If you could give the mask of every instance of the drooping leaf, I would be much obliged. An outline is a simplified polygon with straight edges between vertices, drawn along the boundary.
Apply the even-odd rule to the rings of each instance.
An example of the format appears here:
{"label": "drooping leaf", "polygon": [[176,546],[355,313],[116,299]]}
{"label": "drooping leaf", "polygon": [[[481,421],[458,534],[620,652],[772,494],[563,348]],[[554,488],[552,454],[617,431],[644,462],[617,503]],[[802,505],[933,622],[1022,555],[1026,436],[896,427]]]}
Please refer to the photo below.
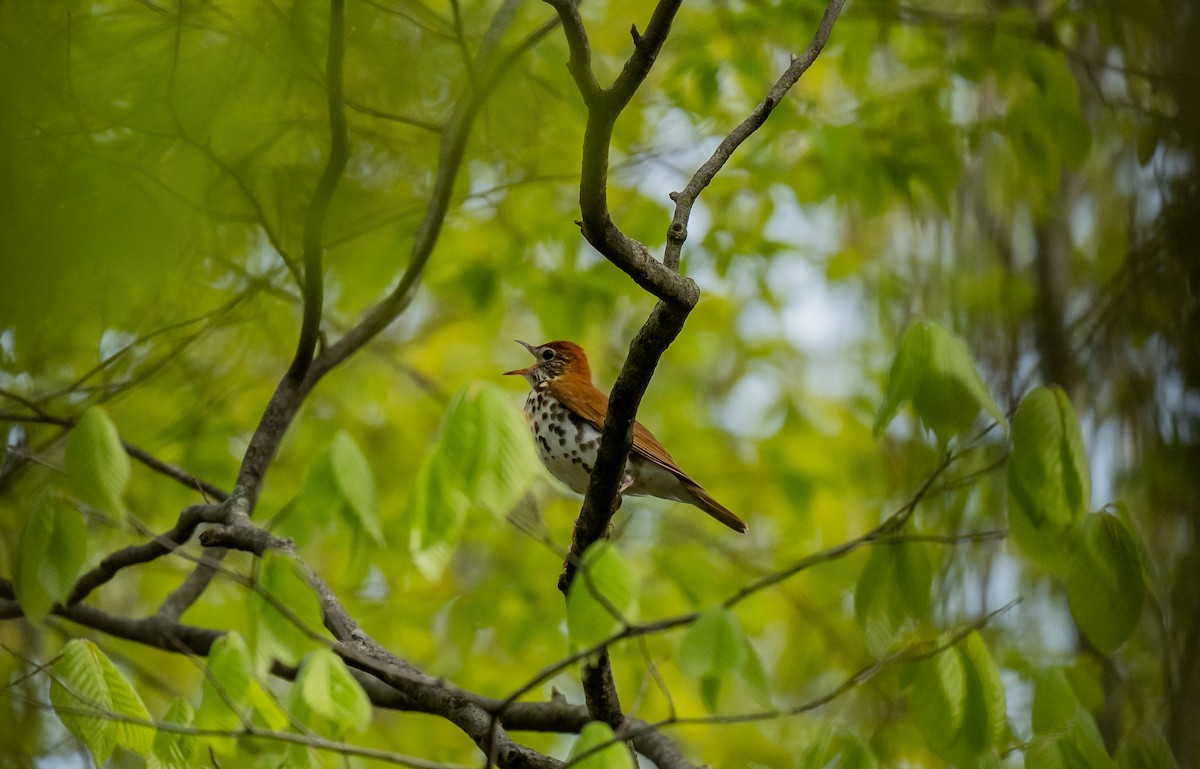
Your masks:
{"label": "drooping leaf", "polygon": [[329,460],[331,473],[339,493],[351,518],[360,528],[368,533],[377,544],[383,545],[383,536],[378,517],[378,506],[375,480],[365,455],[347,432],[339,429],[329,450]]}
{"label": "drooping leaf", "polygon": [[229,633],[214,641],[208,656],[201,701],[195,717],[195,724],[201,729],[222,731],[238,729],[249,714],[247,691],[255,681],[252,662],[248,647],[240,634]]}
{"label": "drooping leaf", "polygon": [[1148,735],[1140,733],[1133,735],[1122,743],[1118,750],[1116,760],[1119,769],[1180,769],[1166,740],[1161,733],[1155,731]]}
{"label": "drooping leaf", "polygon": [[905,403],[911,403],[923,424],[935,433],[942,444],[968,428],[982,410],[1007,429],[1007,422],[986,388],[963,339],[941,325],[927,321],[914,324],[903,334],[890,372],[884,398],[876,417],[874,428],[876,436],[882,433]]}
{"label": "drooping leaf", "polygon": [[51,681],[49,695],[55,711],[69,732],[83,743],[99,766],[107,760],[116,746],[116,722],[93,714],[109,713],[112,708],[111,696],[90,641],[74,639],[66,645],[59,660],[51,668],[55,678]]}
{"label": "drooping leaf", "polygon": [[249,643],[258,670],[264,672],[275,659],[290,665],[296,665],[304,655],[321,645],[314,636],[323,633],[321,608],[315,593],[303,574],[299,564],[294,558],[269,550],[262,558],[256,586],[250,593],[246,602],[249,624]]}
{"label": "drooping leaf", "polygon": [[682,671],[689,676],[698,677],[709,674],[724,675],[739,670],[746,660],[745,634],[735,615],[725,607],[715,607],[701,613],[682,640],[679,649],[679,664]]}
{"label": "drooping leaf", "polygon": [[429,580],[439,579],[458,541],[468,514],[473,507],[502,518],[520,500],[537,474],[539,466],[524,424],[505,393],[492,385],[474,385],[462,391],[447,410],[435,441],[427,454],[417,475],[409,501],[410,549],[417,566]]}
{"label": "drooping leaf", "polygon": [[379,519],[376,483],[366,456],[346,431],[339,430],[329,448],[315,456],[306,475],[299,499],[303,509],[319,522],[337,516],[347,521],[353,532],[366,532],[376,545],[382,545],[384,541]]}
{"label": "drooping leaf", "polygon": [[73,639],[64,648],[60,657],[51,669],[55,676],[51,683],[51,702],[67,729],[85,744],[98,765],[103,764],[116,746],[124,747],[143,757],[149,754],[154,738],[154,728],[146,724],[152,720],[140,697],[125,677],[99,648],[86,639]]}
{"label": "drooping leaf", "polygon": [[411,524],[409,548],[414,563],[425,578],[431,581],[439,579],[449,563],[464,527],[469,503],[469,498],[450,482],[447,469],[441,459],[440,453],[430,452],[425,458],[417,473],[408,506],[408,513]]}
{"label": "drooping leaf", "polygon": [[1126,525],[1117,517],[1102,513],[1085,516],[1067,579],[1068,602],[1073,617],[1081,630],[1096,647],[1105,652],[1112,652],[1122,645],[1133,633],[1140,619],[1145,590],[1145,583],[1134,537]]}
{"label": "drooping leaf", "polygon": [[706,706],[712,711],[716,709],[718,693],[723,682],[732,674],[741,674],[751,686],[757,698],[769,700],[769,692],[760,662],[737,618],[729,609],[719,606],[702,612],[681,641],[679,652],[679,664],[684,673],[700,680]]}
{"label": "drooping leaf", "polygon": [[926,548],[918,542],[881,542],[872,547],[869,558],[855,589],[855,617],[863,628],[872,654],[881,655],[887,652],[901,629],[910,621],[923,618],[928,612],[932,580],[932,569]]}
{"label": "drooping leaf", "polygon": [[[568,761],[575,761],[579,756],[587,756],[571,764],[579,769],[634,769],[631,754],[622,742],[614,740],[614,734],[609,726],[601,722],[590,722],[582,729],[569,754]],[[608,746],[597,750],[602,745]]]}
{"label": "drooping leaf", "polygon": [[66,466],[75,491],[84,502],[98,509],[111,512],[123,510],[122,496],[131,474],[130,460],[122,445],[117,429],[102,407],[95,406],[86,410],[68,435],[66,451]]}
{"label": "drooping leaf", "polygon": [[[190,769],[195,766],[194,759],[198,746],[198,739],[193,735],[160,728],[154,738],[151,753],[147,760],[147,764],[150,769]],[[164,725],[192,726],[195,716],[195,712],[191,704],[181,697],[176,697],[160,721]]]}
{"label": "drooping leaf", "polygon": [[1012,451],[1008,461],[1007,476],[1009,523],[1014,540],[1023,551],[1052,570],[1060,573],[1067,567],[1069,546],[1078,524],[1084,515],[1090,496],[1090,476],[1078,422],[1066,394],[1059,387],[1040,387],[1024,396],[1015,416],[1012,433]]}
{"label": "drooping leaf", "polygon": [[[935,659],[922,662],[917,675],[914,692],[915,717],[923,735],[931,747],[952,762],[961,765],[974,764],[987,757],[1002,740],[1006,727],[1005,695],[999,672],[978,632],[972,632],[958,644],[940,653],[938,657],[954,656],[958,660]],[[944,720],[939,728],[939,718]]]}
{"label": "drooping leaf", "polygon": [[632,612],[636,605],[637,583],[632,571],[611,542],[602,540],[592,545],[585,552],[567,596],[567,624],[571,647],[577,649],[590,647],[610,636],[632,619]]}
{"label": "drooping leaf", "polygon": [[852,734],[827,730],[808,748],[801,761],[799,769],[825,769],[833,767],[840,769],[877,769],[878,761],[867,745]]}
{"label": "drooping leaf", "polygon": [[935,750],[944,751],[956,740],[962,728],[967,701],[967,685],[963,659],[957,648],[949,648],[919,664],[913,691],[913,711],[914,719],[924,738]]}
{"label": "drooping leaf", "polygon": [[[240,634],[227,633],[215,642],[209,652],[201,701],[195,717],[196,727],[204,730],[238,732],[248,723],[265,728],[278,730],[286,727],[289,722],[287,715],[267,692],[255,676],[254,667],[249,648]],[[219,755],[230,756],[238,752],[238,743],[234,737],[211,736],[203,738],[204,745]]]}
{"label": "drooping leaf", "polygon": [[81,514],[62,500],[53,495],[46,495],[37,503],[22,529],[17,552],[13,586],[23,612],[32,623],[40,622],[49,614],[53,607],[67,596],[86,558],[87,546],[87,530]]}
{"label": "drooping leaf", "polygon": [[1052,735],[1064,731],[1074,723],[1098,742],[1101,738],[1100,733],[1090,712],[1082,705],[1063,670],[1057,666],[1040,671],[1035,680],[1032,714],[1032,726],[1034,735]]}
{"label": "drooping leaf", "polygon": [[302,720],[312,725],[303,715],[309,711],[332,724],[335,736],[340,736],[348,730],[361,732],[369,726],[372,714],[370,702],[365,692],[351,674],[342,659],[329,650],[323,648],[309,653],[303,660],[293,688],[293,710]]}
{"label": "drooping leaf", "polygon": [[1025,752],[1025,765],[1027,769],[1116,769],[1117,765],[1107,753],[1101,741],[1090,734],[1077,723],[1071,723],[1061,731],[1035,737]]}
{"label": "drooping leaf", "polygon": [[959,647],[964,660],[964,669],[967,675],[967,706],[964,712],[963,732],[968,750],[974,755],[994,748],[1002,742],[1006,728],[1006,704],[1005,692],[998,668],[987,649],[986,645],[978,632],[972,632]]}

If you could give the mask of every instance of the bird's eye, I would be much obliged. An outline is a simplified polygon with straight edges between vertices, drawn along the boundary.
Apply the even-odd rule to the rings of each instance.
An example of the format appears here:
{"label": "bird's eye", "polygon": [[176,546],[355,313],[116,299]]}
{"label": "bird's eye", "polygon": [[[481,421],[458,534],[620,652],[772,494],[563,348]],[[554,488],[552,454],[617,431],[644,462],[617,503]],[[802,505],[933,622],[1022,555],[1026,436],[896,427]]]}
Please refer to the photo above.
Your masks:
{"label": "bird's eye", "polygon": [[553,360],[556,355],[555,350],[547,348],[549,349],[544,349],[541,353],[541,359],[547,362]]}

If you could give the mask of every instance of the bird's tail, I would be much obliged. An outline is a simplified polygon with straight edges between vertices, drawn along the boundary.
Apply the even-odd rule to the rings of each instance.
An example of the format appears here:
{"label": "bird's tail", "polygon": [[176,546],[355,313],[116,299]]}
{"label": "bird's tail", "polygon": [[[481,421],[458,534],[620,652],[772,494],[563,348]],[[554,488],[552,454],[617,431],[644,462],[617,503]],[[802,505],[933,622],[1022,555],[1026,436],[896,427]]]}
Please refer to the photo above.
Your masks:
{"label": "bird's tail", "polygon": [[687,488],[692,497],[691,502],[697,507],[726,526],[740,533],[747,532],[747,526],[745,522],[710,496],[698,485],[687,484]]}

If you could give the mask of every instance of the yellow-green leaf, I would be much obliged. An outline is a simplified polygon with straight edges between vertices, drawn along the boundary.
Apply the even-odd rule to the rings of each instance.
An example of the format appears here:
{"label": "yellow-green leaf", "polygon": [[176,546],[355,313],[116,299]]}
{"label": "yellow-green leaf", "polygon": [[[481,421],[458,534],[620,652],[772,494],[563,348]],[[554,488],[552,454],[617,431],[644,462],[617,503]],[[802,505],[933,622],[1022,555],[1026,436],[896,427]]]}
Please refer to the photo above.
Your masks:
{"label": "yellow-green leaf", "polygon": [[57,604],[67,596],[86,558],[87,546],[87,529],[79,512],[54,495],[45,495],[34,508],[21,531],[16,558],[13,587],[25,616],[33,623],[41,622]]}
{"label": "yellow-green leaf", "polygon": [[76,493],[86,503],[98,509],[111,512],[123,510],[122,496],[131,474],[130,460],[123,447],[117,429],[103,409],[97,406],[86,410],[68,436],[66,451],[66,467]]}
{"label": "yellow-green leaf", "polygon": [[1136,629],[1144,602],[1145,585],[1136,543],[1128,527],[1118,517],[1096,512],[1085,517],[1068,575],[1067,586],[1068,603],[1073,617],[1081,630],[1096,647],[1105,652],[1112,652],[1122,645]]}
{"label": "yellow-green leaf", "polygon": [[876,417],[873,431],[879,436],[906,402],[911,402],[923,424],[935,433],[941,443],[971,426],[982,410],[1007,429],[1007,422],[986,388],[963,339],[938,323],[920,322],[910,327],[902,337],[889,376],[884,398]]}
{"label": "yellow-green leaf", "polygon": [[331,473],[346,510],[350,513],[352,521],[360,528],[368,533],[377,544],[383,545],[383,536],[378,517],[378,506],[375,482],[366,456],[347,432],[339,429],[329,450],[329,460]]}
{"label": "yellow-green leaf", "polygon": [[256,586],[249,595],[246,604],[249,614],[250,644],[257,670],[264,672],[276,660],[295,666],[306,653],[321,646],[315,636],[324,632],[320,605],[315,593],[302,572],[298,561],[286,555],[269,550],[262,558]]}
{"label": "yellow-green leaf", "polygon": [[369,726],[372,714],[370,702],[365,692],[351,674],[342,659],[328,649],[319,649],[307,655],[302,663],[295,682],[293,702],[299,701],[304,708],[297,708],[297,713],[305,709],[333,724],[335,736],[340,736],[348,730],[363,731]]}
{"label": "yellow-green leaf", "polygon": [[123,675],[101,650],[87,639],[74,639],[65,646],[59,658],[51,668],[53,674],[50,695],[53,706],[68,730],[85,744],[98,765],[103,764],[117,745],[144,756],[149,754],[154,739],[154,728],[146,724],[152,719],[140,697]]}
{"label": "yellow-green leaf", "polygon": [[[614,741],[614,734],[609,726],[601,722],[590,722],[582,729],[569,754],[568,759],[576,769],[633,769],[633,761],[628,749],[621,741]],[[576,761],[579,756],[586,756]],[[607,747],[599,748],[602,744]]]}
{"label": "yellow-green leaf", "polygon": [[1067,566],[1070,541],[1087,508],[1090,496],[1090,476],[1078,422],[1066,394],[1059,387],[1038,387],[1024,397],[1013,420],[1012,451],[1008,461],[1007,476],[1009,522],[1013,538],[1025,553],[1057,572],[1063,572]]}
{"label": "yellow-green leaf", "polygon": [[[151,754],[146,761],[149,769],[191,769],[195,766],[194,759],[198,746],[197,738],[191,734],[160,728],[154,738]],[[189,702],[181,697],[175,697],[159,724],[189,727],[194,723],[195,711]]]}
{"label": "yellow-green leaf", "polygon": [[570,641],[573,649],[587,648],[596,644],[623,627],[636,605],[637,584],[633,573],[611,542],[601,541],[590,546],[584,554],[567,596],[567,622]]}

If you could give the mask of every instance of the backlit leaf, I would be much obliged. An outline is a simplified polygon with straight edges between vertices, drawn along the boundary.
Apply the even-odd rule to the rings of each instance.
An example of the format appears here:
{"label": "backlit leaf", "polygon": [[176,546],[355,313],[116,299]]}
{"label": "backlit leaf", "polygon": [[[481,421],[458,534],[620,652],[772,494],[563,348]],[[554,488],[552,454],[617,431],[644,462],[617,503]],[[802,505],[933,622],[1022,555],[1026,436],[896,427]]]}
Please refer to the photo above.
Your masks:
{"label": "backlit leaf", "polygon": [[855,615],[866,636],[869,648],[878,656],[887,652],[899,632],[908,622],[922,618],[928,611],[932,581],[932,569],[926,549],[920,542],[879,542],[871,548],[869,559],[855,588]]}
{"label": "backlit leaf", "polygon": [[[146,762],[151,769],[191,769],[194,765],[194,757],[198,748],[198,739],[193,735],[160,728],[154,737],[152,751]],[[177,725],[183,727],[191,727],[196,713],[190,703],[181,697],[176,697],[159,723]]]}
{"label": "backlit leaf", "polygon": [[333,724],[335,736],[340,736],[348,730],[363,731],[369,726],[372,714],[370,702],[366,694],[350,672],[341,658],[328,649],[319,649],[308,654],[302,663],[294,685],[294,702],[302,703],[305,709]]}
{"label": "backlit leaf", "polygon": [[567,602],[567,624],[572,649],[588,648],[603,640],[624,626],[636,605],[637,583],[633,573],[611,542],[602,540],[590,546],[584,554],[568,593]]}
{"label": "backlit leaf", "polygon": [[79,512],[54,495],[45,495],[34,508],[22,528],[17,551],[13,586],[23,612],[31,622],[40,622],[49,614],[53,607],[68,595],[86,558],[87,546],[87,529]]}
{"label": "backlit leaf", "polygon": [[1023,398],[1014,418],[1012,434],[1012,451],[1008,461],[1007,476],[1009,523],[1014,541],[1024,552],[1055,571],[1066,571],[1069,544],[1090,500],[1090,476],[1078,422],[1066,394],[1059,387],[1038,387]]}
{"label": "backlit leaf", "polygon": [[378,506],[375,481],[366,457],[350,435],[343,430],[339,430],[329,450],[330,470],[338,491],[352,519],[360,528],[368,533],[377,544],[383,545],[383,537],[378,517]]}
{"label": "backlit leaf", "polygon": [[[633,762],[629,751],[621,741],[614,741],[614,734],[607,724],[593,721],[584,726],[569,753],[568,760],[573,762],[572,766],[581,769],[633,769]],[[584,758],[575,761],[576,758],[586,754]],[[599,745],[608,745],[598,750]]]}
{"label": "backlit leaf", "polygon": [[117,429],[103,409],[96,406],[86,410],[68,435],[66,454],[67,471],[72,480],[75,491],[82,500],[93,507],[108,512],[123,510],[122,496],[131,474],[130,460],[121,443]]}
{"label": "backlit leaf", "polygon": [[246,602],[250,631],[248,640],[256,663],[256,669],[263,673],[274,660],[295,666],[306,653],[321,646],[314,636],[324,632],[320,605],[313,589],[306,579],[299,564],[294,558],[269,550],[262,558],[255,589],[250,592]]}
{"label": "backlit leaf", "polygon": [[735,615],[723,606],[703,611],[684,636],[679,649],[679,665],[685,674],[695,677],[711,674],[724,675],[740,669],[747,659],[745,634]]}
{"label": "backlit leaf", "polygon": [[1140,619],[1145,590],[1142,568],[1134,538],[1127,526],[1117,517],[1103,513],[1095,513],[1085,517],[1067,578],[1067,594],[1071,613],[1079,627],[1092,643],[1102,651],[1113,652],[1132,635]]}
{"label": "backlit leaf", "polygon": [[980,376],[964,340],[941,325],[930,322],[919,322],[910,327],[902,337],[890,372],[884,398],[876,417],[873,431],[879,436],[905,403],[911,402],[923,424],[935,433],[942,444],[971,426],[982,410],[1007,429],[1007,422],[988,391]]}
{"label": "backlit leaf", "polygon": [[51,668],[55,676],[51,683],[51,701],[65,726],[88,747],[98,765],[103,764],[117,745],[143,756],[149,754],[154,738],[154,728],[145,723],[152,720],[140,697],[125,677],[99,648],[86,639],[74,639],[65,646],[60,657]]}
{"label": "backlit leaf", "polygon": [[538,472],[539,465],[524,423],[505,393],[494,385],[472,385],[458,394],[445,414],[436,439],[426,456],[418,473],[409,499],[410,549],[417,566],[429,580],[440,578],[458,541],[468,514],[472,508],[482,509],[501,519],[521,499]]}

